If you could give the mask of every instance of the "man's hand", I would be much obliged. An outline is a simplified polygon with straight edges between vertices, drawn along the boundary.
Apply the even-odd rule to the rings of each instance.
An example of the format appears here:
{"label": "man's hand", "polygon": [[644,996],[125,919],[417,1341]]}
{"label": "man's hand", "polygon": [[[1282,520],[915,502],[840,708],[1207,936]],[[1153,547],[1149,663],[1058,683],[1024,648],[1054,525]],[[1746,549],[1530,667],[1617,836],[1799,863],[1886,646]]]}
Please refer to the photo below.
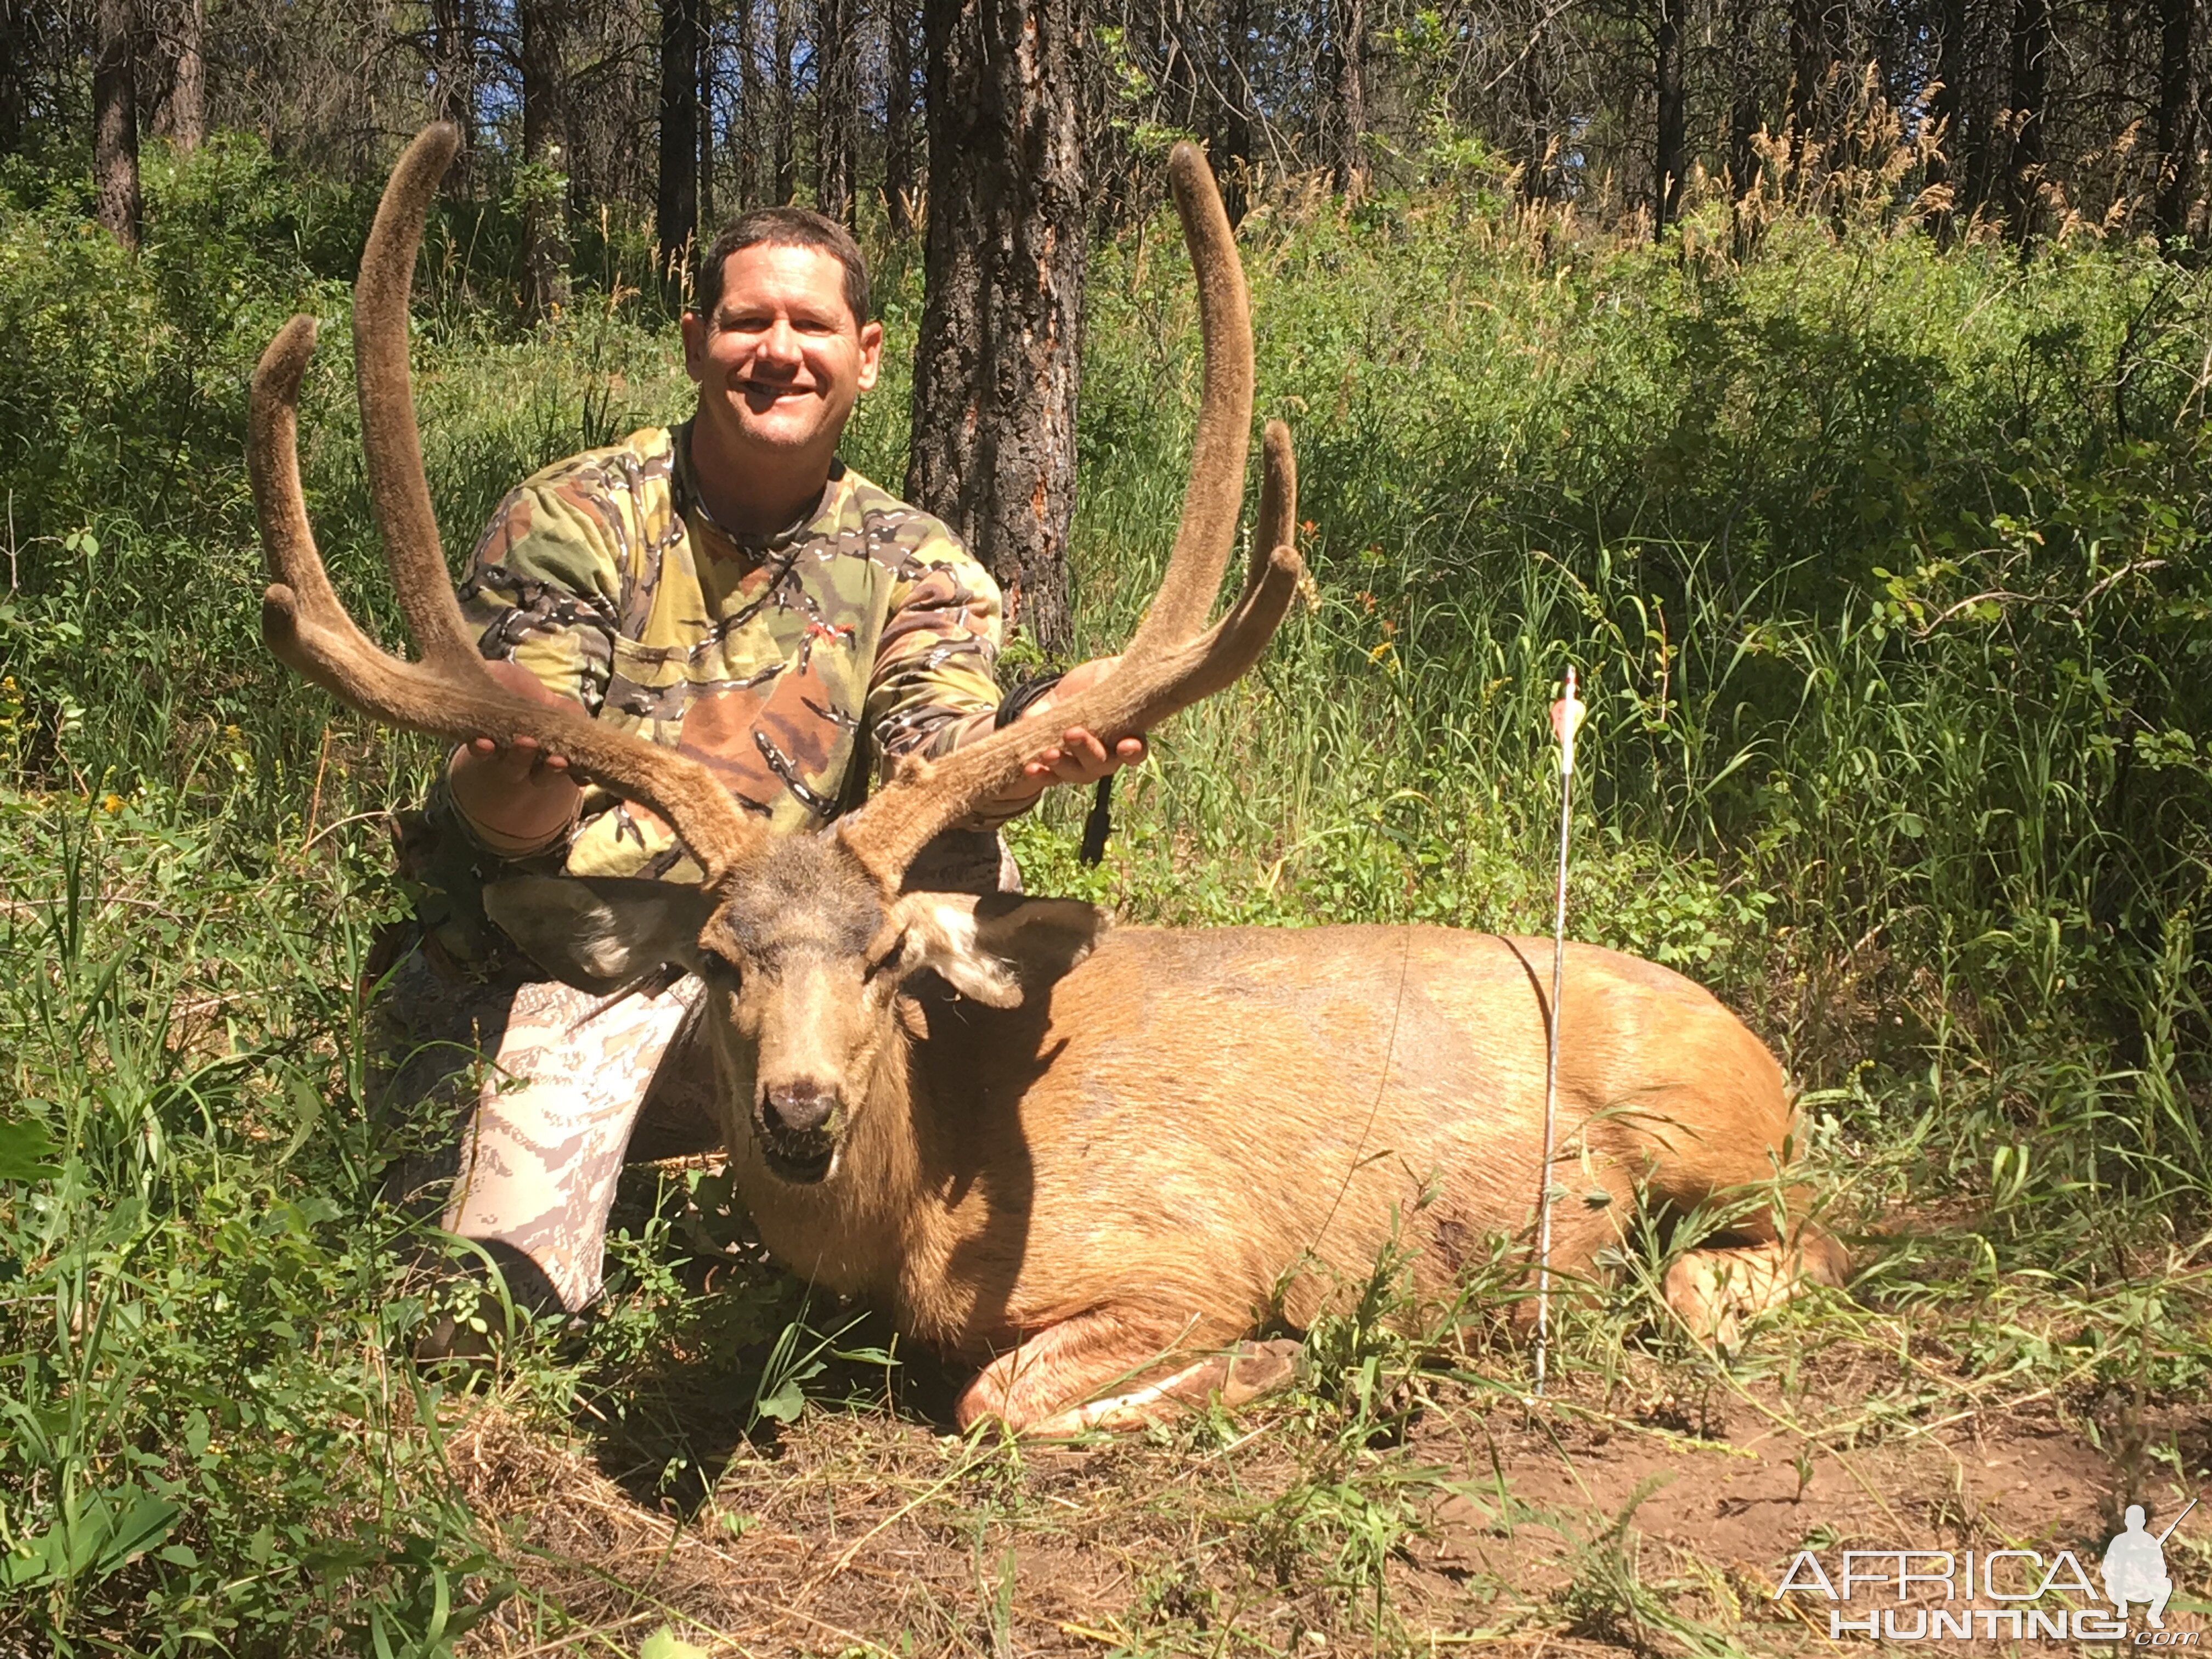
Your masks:
{"label": "man's hand", "polygon": [[[483,736],[455,750],[448,766],[448,786],[456,806],[495,851],[535,850],[549,842],[574,819],[581,792],[564,756],[547,751],[538,739],[523,735],[507,746]],[[488,665],[497,680],[537,702],[559,702],[529,671],[502,662]]]}
{"label": "man's hand", "polygon": [[[1141,763],[1148,750],[1141,736],[1120,738],[1110,757],[1103,740],[1082,727],[1070,727],[1066,730],[1061,744],[1042,752],[1024,766],[1024,776],[1036,781],[1037,790],[1054,783],[1091,784],[1124,766]],[[1051,691],[1024,711],[1024,720],[1047,716],[1055,705],[1071,699],[1103,680],[1119,665],[1119,656],[1094,659],[1068,670]]]}
{"label": "man's hand", "polygon": [[[1052,784],[1091,784],[1125,766],[1141,763],[1149,750],[1142,737],[1122,737],[1109,753],[1105,742],[1085,728],[1066,727],[1060,742],[1042,751],[1024,765],[1023,780],[979,805],[978,815],[991,821],[1012,817],[1027,809]],[[1094,659],[1068,670],[1054,689],[1023,712],[1023,720],[1048,718],[1056,703],[1063,703],[1105,678],[1119,665],[1119,656]]]}

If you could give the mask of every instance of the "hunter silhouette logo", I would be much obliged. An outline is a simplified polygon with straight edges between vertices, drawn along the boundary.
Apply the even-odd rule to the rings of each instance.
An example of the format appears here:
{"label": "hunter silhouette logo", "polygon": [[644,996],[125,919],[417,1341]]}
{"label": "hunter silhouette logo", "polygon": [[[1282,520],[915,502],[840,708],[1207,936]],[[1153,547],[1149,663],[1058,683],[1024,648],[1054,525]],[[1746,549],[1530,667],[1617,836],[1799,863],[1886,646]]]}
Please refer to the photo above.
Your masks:
{"label": "hunter silhouette logo", "polygon": [[[1802,1549],[1793,1559],[1772,1595],[1809,1594],[1827,1601],[1830,1639],[1857,1633],[1878,1641],[1962,1640],[2130,1642],[2135,1646],[2197,1648],[2200,1632],[2166,1632],[2162,1614],[2175,1588],[2166,1569],[2163,1547],[2197,1504],[2193,1498],[2160,1533],[2149,1533],[2142,1505],[2125,1510],[2124,1529],[2110,1539],[2101,1559],[2102,1602],[2084,1565],[2071,1551],[2060,1549],[2052,1557],[2023,1547],[1958,1553],[1923,1550],[1846,1550],[1833,1576],[1816,1552]],[[2141,1607],[2146,1629],[2130,1630],[2130,1607]]]}
{"label": "hunter silhouette logo", "polygon": [[2154,1537],[2147,1532],[2143,1507],[2131,1504],[2124,1513],[2125,1529],[2111,1540],[2102,1560],[2102,1573],[2107,1595],[2120,1619],[2127,1619],[2130,1602],[2148,1602],[2147,1621],[2153,1629],[2164,1630],[2163,1611],[2173,1589],[2166,1570],[2162,1547],[2197,1503],[2194,1498],[2164,1531]]}

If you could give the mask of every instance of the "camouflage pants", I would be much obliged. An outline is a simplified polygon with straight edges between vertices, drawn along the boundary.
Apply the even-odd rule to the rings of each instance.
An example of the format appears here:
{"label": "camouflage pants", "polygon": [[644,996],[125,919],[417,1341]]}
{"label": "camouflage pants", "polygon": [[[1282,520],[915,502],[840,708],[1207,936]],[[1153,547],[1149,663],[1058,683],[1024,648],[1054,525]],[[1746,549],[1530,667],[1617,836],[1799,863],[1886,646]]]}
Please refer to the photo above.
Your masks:
{"label": "camouflage pants", "polygon": [[[434,1203],[446,1231],[487,1246],[518,1299],[581,1310],[600,1295],[605,1227],[623,1163],[704,1152],[721,1144],[711,1057],[696,1030],[700,982],[689,975],[665,992],[614,999],[513,972],[474,987],[453,984],[417,952],[394,970],[376,1010],[387,1088],[400,1103],[441,1099],[453,1112],[453,1132],[442,1152],[395,1170],[395,1196],[428,1213]],[[1019,891],[1019,878],[997,837],[954,833],[927,848],[907,878],[910,890]]]}

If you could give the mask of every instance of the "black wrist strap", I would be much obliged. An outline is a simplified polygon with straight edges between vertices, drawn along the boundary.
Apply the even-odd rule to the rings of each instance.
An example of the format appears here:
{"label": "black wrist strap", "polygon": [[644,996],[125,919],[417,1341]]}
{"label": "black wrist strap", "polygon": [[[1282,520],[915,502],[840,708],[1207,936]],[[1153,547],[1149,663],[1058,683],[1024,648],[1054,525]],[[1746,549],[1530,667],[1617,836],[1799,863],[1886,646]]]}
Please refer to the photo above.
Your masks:
{"label": "black wrist strap", "polygon": [[[1111,775],[1098,780],[1085,823],[1079,857],[1085,866],[1094,866],[1102,862],[1112,827],[1111,807]],[[1004,697],[995,714],[994,730],[1002,730],[1018,720],[1039,700],[1057,686],[1062,677],[1060,673],[1052,673],[1022,683]]]}
{"label": "black wrist strap", "polygon": [[1086,819],[1079,854],[1081,863],[1094,867],[1102,861],[1111,830],[1111,794],[1112,777],[1110,774],[1097,781],[1091,810]]}
{"label": "black wrist strap", "polygon": [[1024,682],[1005,696],[996,712],[994,730],[1002,730],[1023,717],[1030,707],[1056,687],[1063,677],[1060,673],[1054,672]]}

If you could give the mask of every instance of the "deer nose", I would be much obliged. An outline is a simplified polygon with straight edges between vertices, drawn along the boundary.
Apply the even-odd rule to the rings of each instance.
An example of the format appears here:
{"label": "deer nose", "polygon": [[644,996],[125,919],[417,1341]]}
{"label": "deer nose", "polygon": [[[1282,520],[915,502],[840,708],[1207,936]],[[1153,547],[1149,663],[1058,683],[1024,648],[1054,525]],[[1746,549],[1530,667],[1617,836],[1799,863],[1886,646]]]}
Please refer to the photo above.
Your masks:
{"label": "deer nose", "polygon": [[838,1104],[836,1090],[815,1083],[803,1082],[769,1089],[765,1095],[763,1113],[768,1127],[805,1134],[821,1130]]}

